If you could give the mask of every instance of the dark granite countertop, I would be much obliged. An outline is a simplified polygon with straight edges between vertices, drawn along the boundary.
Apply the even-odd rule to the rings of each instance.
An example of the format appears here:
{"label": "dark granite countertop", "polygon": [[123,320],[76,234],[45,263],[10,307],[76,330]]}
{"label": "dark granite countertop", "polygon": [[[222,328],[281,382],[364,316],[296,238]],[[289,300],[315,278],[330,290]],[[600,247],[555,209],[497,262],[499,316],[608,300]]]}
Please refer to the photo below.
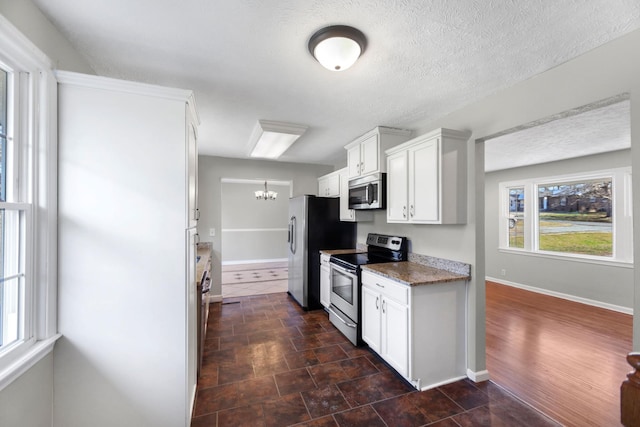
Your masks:
{"label": "dark granite countertop", "polygon": [[471,276],[431,267],[414,262],[407,261],[405,262],[399,262],[372,264],[362,266],[363,271],[370,271],[372,272],[409,286],[415,286],[449,282],[464,280],[468,280]]}

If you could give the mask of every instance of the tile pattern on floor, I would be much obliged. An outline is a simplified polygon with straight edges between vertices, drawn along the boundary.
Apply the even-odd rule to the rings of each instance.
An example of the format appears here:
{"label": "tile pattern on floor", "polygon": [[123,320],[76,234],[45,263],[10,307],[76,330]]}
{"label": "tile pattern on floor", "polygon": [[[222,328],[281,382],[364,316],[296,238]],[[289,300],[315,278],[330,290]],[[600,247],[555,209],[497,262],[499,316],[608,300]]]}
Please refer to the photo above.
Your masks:
{"label": "tile pattern on floor", "polygon": [[[269,263],[239,264],[225,265],[222,268],[222,294],[223,298],[230,298],[277,293],[287,292],[288,288],[288,262],[271,262]],[[246,281],[241,279],[246,277]]]}
{"label": "tile pattern on floor", "polygon": [[401,379],[367,348],[356,348],[330,324],[323,310],[304,312],[285,292],[230,299],[212,305],[202,371],[199,380],[192,427],[243,426],[261,427],[290,426],[427,426],[441,427],[488,426],[558,426],[553,421],[518,400],[491,382],[476,384],[466,379],[423,392],[416,391]]}

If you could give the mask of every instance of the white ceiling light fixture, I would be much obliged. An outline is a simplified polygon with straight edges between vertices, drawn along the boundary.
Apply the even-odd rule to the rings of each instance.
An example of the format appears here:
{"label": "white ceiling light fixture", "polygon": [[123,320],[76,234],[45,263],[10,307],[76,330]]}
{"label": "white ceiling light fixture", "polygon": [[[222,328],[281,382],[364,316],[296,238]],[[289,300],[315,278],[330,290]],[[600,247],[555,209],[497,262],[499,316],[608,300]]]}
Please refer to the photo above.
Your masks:
{"label": "white ceiling light fixture", "polygon": [[264,189],[263,191],[259,190],[254,192],[256,199],[261,200],[276,200],[278,192],[270,191],[267,188],[267,181],[265,181],[264,185]]}
{"label": "white ceiling light fixture", "polygon": [[258,120],[250,139],[250,145],[251,149],[250,156],[255,157],[273,159],[278,159],[308,128],[307,126],[273,121],[262,120]]}
{"label": "white ceiling light fixture", "polygon": [[362,32],[355,28],[348,26],[338,25],[323,28],[314,33],[309,41],[308,47],[309,51],[316,60],[327,69],[334,71],[343,71],[352,66],[365,50],[366,46],[366,37]]}

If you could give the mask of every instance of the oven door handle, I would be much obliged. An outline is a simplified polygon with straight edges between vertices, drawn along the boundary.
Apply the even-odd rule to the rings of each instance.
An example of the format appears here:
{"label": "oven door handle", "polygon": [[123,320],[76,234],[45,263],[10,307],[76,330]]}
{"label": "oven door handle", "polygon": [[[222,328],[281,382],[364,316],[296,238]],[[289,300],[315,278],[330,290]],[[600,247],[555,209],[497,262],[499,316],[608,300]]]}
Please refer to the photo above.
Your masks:
{"label": "oven door handle", "polygon": [[356,328],[357,326],[355,323],[349,322],[345,320],[337,313],[333,310],[331,306],[330,306],[326,308],[328,311],[336,317],[343,323],[347,326],[351,328]]}
{"label": "oven door handle", "polygon": [[348,269],[338,265],[334,263],[331,263],[331,267],[336,269],[347,274],[354,275],[358,276],[357,275],[357,270],[353,269]]}

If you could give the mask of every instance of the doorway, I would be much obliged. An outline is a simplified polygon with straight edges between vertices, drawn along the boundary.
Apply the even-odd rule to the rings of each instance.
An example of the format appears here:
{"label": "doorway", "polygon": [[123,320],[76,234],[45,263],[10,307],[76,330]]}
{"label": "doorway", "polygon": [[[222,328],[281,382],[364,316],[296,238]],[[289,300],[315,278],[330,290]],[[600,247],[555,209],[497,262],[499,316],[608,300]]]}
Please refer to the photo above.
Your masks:
{"label": "doorway", "polygon": [[[288,201],[291,194],[291,182],[267,179],[230,179],[222,178],[221,183],[221,225],[222,297],[228,298],[258,295],[287,291],[288,275],[287,246]],[[264,191],[268,197],[260,197]]]}
{"label": "doorway", "polygon": [[[630,169],[630,102],[625,95],[574,110],[484,139],[485,175],[485,216],[486,328],[487,368],[493,380],[533,406],[567,425],[585,425],[584,420],[599,425],[611,425],[610,420],[617,421],[619,408],[619,386],[629,368],[624,361],[626,353],[619,348],[631,350],[631,308],[629,304],[633,299],[633,264],[613,246],[584,255],[586,237],[601,237],[611,245],[624,244],[630,249],[633,243],[622,241],[631,237],[632,218],[611,216],[608,207],[597,205],[605,196],[592,193],[585,197],[576,188],[586,189],[597,181],[589,179],[602,171]],[[562,244],[562,235],[576,237],[580,250]],[[625,187],[623,174],[613,180],[613,187]],[[606,401],[608,409],[588,403]],[[625,231],[619,236],[611,235],[612,228]],[[612,337],[617,337],[619,347],[610,347]],[[562,317],[570,313],[578,313],[572,321]],[[597,367],[589,369],[591,360],[600,360]],[[610,334],[597,330],[609,324]],[[605,224],[598,228],[596,223],[587,223],[587,219]],[[611,321],[589,322],[600,317]],[[550,241],[560,241],[559,246],[551,246]],[[584,398],[572,400],[578,393]]]}

